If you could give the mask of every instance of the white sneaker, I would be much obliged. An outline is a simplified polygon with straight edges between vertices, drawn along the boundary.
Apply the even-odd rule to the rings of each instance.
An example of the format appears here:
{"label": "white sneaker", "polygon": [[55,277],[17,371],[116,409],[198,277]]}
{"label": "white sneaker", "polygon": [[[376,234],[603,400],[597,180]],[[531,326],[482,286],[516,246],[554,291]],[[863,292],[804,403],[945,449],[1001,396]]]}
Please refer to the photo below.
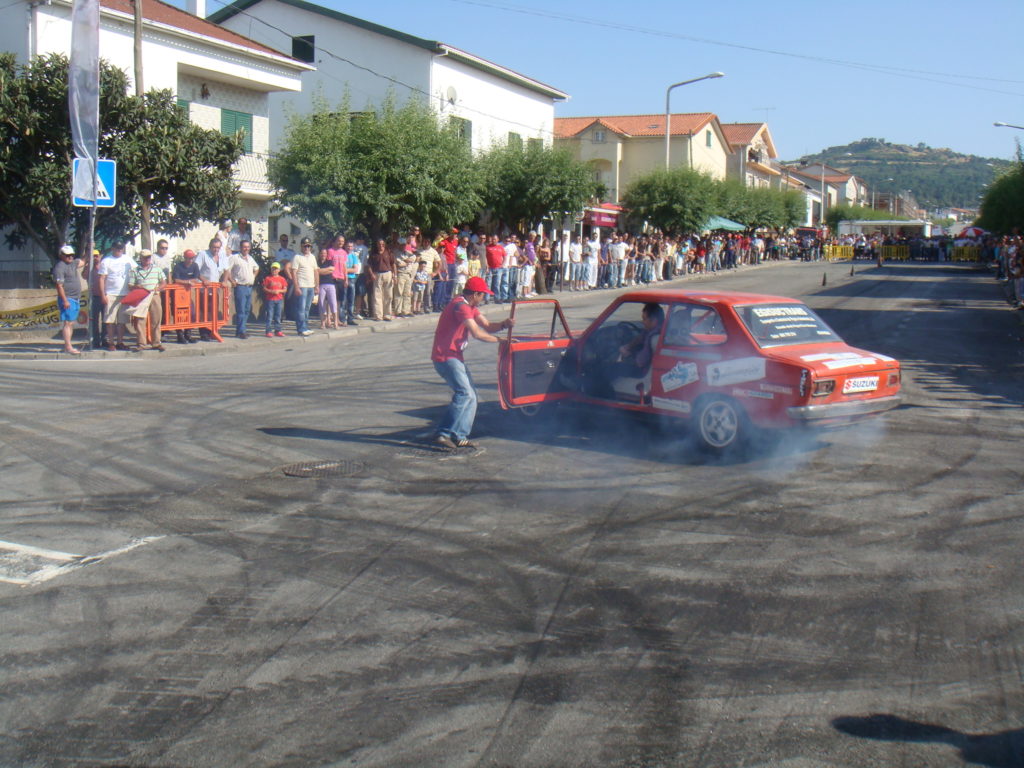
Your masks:
{"label": "white sneaker", "polygon": [[301,332],[301,334],[300,335],[305,337],[306,336],[314,335],[315,332],[312,330],[308,330]]}

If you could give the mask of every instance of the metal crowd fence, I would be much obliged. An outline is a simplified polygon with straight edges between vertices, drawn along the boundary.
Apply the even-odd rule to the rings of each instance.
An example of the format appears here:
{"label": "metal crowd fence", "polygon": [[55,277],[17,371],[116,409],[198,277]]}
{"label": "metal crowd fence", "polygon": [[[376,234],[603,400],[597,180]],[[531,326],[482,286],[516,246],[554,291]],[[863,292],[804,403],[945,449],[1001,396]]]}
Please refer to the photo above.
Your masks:
{"label": "metal crowd fence", "polygon": [[975,246],[956,246],[951,249],[950,257],[951,261],[958,262],[977,262],[982,260],[982,248]]}
{"label": "metal crowd fence", "polygon": [[825,259],[829,261],[854,260],[854,246],[825,245],[824,250]]}
{"label": "metal crowd fence", "polygon": [[229,295],[222,283],[210,283],[206,285],[186,285],[173,283],[165,286],[161,289],[161,295],[163,312],[161,324],[164,331],[180,331],[196,329],[207,329],[216,341],[223,341],[219,333],[219,328],[230,322],[229,305]]}
{"label": "metal crowd fence", "polygon": [[881,247],[882,257],[883,261],[906,261],[910,259],[910,247],[901,245],[899,246],[886,245]]}

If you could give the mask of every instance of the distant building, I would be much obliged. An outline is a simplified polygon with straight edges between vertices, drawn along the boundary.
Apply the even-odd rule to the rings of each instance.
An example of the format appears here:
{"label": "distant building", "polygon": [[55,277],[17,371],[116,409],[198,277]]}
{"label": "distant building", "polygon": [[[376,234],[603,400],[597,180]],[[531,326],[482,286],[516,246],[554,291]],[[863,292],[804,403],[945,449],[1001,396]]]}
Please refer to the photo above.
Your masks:
{"label": "distant building", "polygon": [[728,177],[742,181],[746,187],[782,187],[780,179],[782,175],[775,162],[778,155],[766,122],[760,123],[723,123],[721,127],[733,151],[728,158]]}
{"label": "distant building", "polygon": [[820,178],[823,172],[825,181],[835,189],[836,195],[835,205],[846,205],[861,206],[870,204],[869,188],[866,182],[855,175],[818,163],[805,165],[800,167],[800,171],[809,176]]}
{"label": "distant building", "polygon": [[[665,115],[600,116],[559,118],[555,120],[555,144],[569,149],[578,160],[589,163],[594,167],[595,176],[608,190],[606,200],[617,204],[630,183],[637,178],[665,166]],[[732,148],[716,115],[712,113],[671,114],[670,127],[671,167],[690,167],[707,173],[718,180],[728,176],[728,164]]]}

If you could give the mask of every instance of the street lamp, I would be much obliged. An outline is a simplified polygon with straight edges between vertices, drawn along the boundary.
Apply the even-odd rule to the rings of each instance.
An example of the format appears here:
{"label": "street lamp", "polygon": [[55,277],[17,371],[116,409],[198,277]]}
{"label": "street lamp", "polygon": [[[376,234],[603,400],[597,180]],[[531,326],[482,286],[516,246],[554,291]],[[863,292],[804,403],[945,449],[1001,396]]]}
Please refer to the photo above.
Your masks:
{"label": "street lamp", "polygon": [[[703,76],[673,84],[668,87],[666,91],[665,126],[665,167],[668,171],[670,160],[670,122],[671,118],[670,101],[671,91],[678,87],[708,79],[721,78],[725,74],[721,72],[714,72]],[[692,134],[690,140],[692,141]]]}
{"label": "street lamp", "polygon": [[1020,126],[1011,124],[1004,122],[995,122],[992,124],[996,127],[1007,127],[1020,130],[1024,130],[1024,126]]}

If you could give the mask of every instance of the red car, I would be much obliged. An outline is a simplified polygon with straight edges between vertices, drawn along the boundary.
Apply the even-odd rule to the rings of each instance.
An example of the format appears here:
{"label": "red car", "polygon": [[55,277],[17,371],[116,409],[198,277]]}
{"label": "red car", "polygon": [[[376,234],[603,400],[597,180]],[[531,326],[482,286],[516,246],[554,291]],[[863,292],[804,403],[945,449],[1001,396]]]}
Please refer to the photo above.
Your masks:
{"label": "red car", "polygon": [[710,451],[723,452],[740,445],[752,427],[777,429],[799,426],[829,427],[849,423],[887,410],[900,403],[900,363],[891,357],[850,347],[808,306],[792,298],[733,292],[666,290],[636,290],[618,297],[583,333],[572,334],[556,299],[520,301],[511,308],[517,326],[502,343],[497,363],[501,406],[533,416],[546,403],[569,401],[690,420],[697,440]]}

